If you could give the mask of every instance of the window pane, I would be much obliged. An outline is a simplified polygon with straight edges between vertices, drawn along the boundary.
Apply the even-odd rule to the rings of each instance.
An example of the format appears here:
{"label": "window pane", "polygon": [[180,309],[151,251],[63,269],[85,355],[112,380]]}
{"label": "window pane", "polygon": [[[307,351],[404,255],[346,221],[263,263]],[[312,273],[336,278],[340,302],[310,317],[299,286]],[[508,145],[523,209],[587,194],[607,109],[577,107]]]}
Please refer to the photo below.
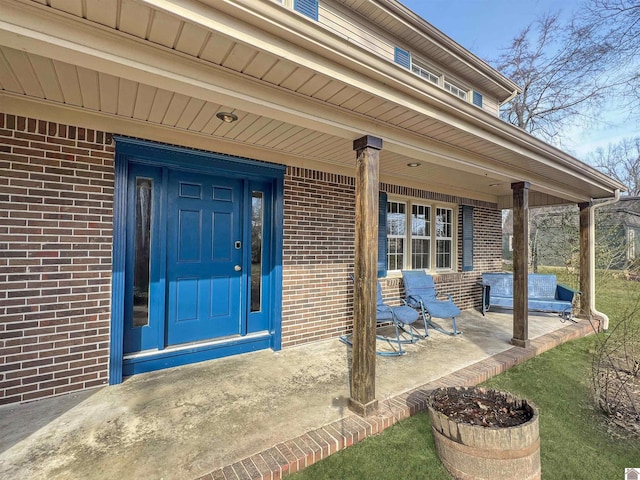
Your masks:
{"label": "window pane", "polygon": [[426,239],[412,239],[412,262],[411,269],[430,269],[430,240]]}
{"label": "window pane", "polygon": [[436,237],[441,238],[452,238],[452,209],[438,208],[436,210]]}
{"label": "window pane", "polygon": [[449,82],[449,81],[445,80],[444,83],[444,88],[451,93],[461,98],[466,100],[467,96],[467,92]]}
{"label": "window pane", "polygon": [[407,228],[406,207],[405,203],[391,201],[387,203],[387,266],[388,270],[399,270],[404,268],[405,244]]}
{"label": "window pane", "polygon": [[416,74],[425,79],[437,85],[439,82],[439,76],[435,74],[430,71],[425,67],[419,64],[414,61],[412,64],[412,71]]}
{"label": "window pane", "polygon": [[416,236],[430,237],[430,227],[431,224],[430,219],[430,215],[431,209],[429,206],[419,205],[412,205],[412,235]]}
{"label": "window pane", "polygon": [[400,270],[403,268],[404,250],[404,238],[389,238],[388,241],[388,267],[387,265],[388,270]]}
{"label": "window pane", "polygon": [[411,269],[429,269],[430,267],[431,210],[430,206],[414,204],[412,207],[412,215],[411,219],[412,227],[412,237]]}
{"label": "window pane", "polygon": [[437,240],[436,245],[436,268],[440,269],[451,268],[452,266],[451,260],[452,260],[451,250],[452,242],[449,240]]}
{"label": "window pane", "polygon": [[387,207],[387,235],[406,235],[406,206],[404,203],[394,202],[388,202]]}
{"label": "window pane", "polygon": [[263,196],[263,192],[252,192],[252,218],[251,251],[251,312],[256,312],[261,310],[262,274],[262,269],[263,257],[262,253],[263,247],[263,217],[264,213]]}
{"label": "window pane", "polygon": [[136,206],[134,258],[133,299],[133,327],[141,327],[149,324],[149,295],[150,273],[151,218],[152,206],[152,194],[153,180],[144,178],[136,178]]}

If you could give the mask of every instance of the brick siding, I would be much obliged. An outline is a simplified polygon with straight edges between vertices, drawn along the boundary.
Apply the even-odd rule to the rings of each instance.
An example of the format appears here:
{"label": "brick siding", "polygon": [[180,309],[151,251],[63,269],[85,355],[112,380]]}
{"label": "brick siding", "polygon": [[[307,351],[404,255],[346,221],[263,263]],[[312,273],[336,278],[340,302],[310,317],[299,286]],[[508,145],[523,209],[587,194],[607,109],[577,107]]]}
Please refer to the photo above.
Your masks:
{"label": "brick siding", "polygon": [[0,404],[31,400],[82,389],[106,383],[108,360],[111,276],[112,218],[114,174],[114,153],[110,135],[96,131],[0,113],[0,335]]}
{"label": "brick siding", "polygon": [[353,271],[355,227],[355,179],[348,177],[299,168],[289,167],[285,175],[284,202],[283,278],[282,343],[284,347],[338,336],[343,333],[352,319],[352,292],[349,288],[349,273]]}
{"label": "brick siding", "polygon": [[[114,171],[114,151],[111,136],[107,133],[0,113],[0,370],[0,404],[32,400],[105,384],[108,373]],[[294,167],[288,167],[285,175],[284,206],[282,346],[286,347],[335,337],[352,330],[353,288],[349,275],[354,264],[355,178]],[[474,207],[474,271],[447,273],[435,277],[439,290],[452,294],[462,308],[479,307],[480,291],[476,284],[481,271],[500,271],[501,216],[495,205],[396,185],[381,184],[381,188],[389,193]],[[401,279],[391,277],[382,280],[384,296],[396,298],[404,295]],[[460,221],[458,227],[458,251],[461,251]]]}
{"label": "brick siding", "polygon": [[[282,343],[284,347],[335,337],[351,331],[353,323],[353,286],[348,276],[353,270],[354,261],[355,215],[355,178],[290,167],[285,175]],[[463,309],[481,307],[481,290],[477,284],[483,271],[501,271],[501,213],[494,204],[416,189],[382,183],[381,189],[391,194],[449,203],[474,206],[474,271],[463,273],[460,266],[457,272],[435,275],[434,279],[440,293],[451,293],[456,304]],[[405,296],[401,278],[390,277],[381,280],[384,298],[395,299]],[[462,237],[461,206],[458,215],[458,265],[461,266]]]}

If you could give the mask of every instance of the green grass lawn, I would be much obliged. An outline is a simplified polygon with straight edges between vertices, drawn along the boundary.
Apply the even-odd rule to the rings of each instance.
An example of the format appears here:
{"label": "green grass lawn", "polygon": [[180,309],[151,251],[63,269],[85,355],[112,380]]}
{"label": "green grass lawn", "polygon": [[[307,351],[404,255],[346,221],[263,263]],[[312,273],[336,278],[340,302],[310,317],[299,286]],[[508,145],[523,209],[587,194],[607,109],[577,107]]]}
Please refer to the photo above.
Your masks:
{"label": "green grass lawn", "polygon": [[[562,345],[491,379],[483,385],[515,393],[534,403],[540,410],[541,457],[543,477],[549,479],[584,479],[603,480],[624,478],[624,467],[640,467],[640,439],[625,439],[608,431],[608,424],[595,406],[590,388],[591,357],[599,337],[591,336]],[[290,477],[296,480],[329,479],[352,480],[371,479],[447,479],[451,478],[439,460],[431,432],[429,418],[425,412],[392,426],[380,434],[333,455]],[[640,292],[640,284],[607,277],[598,290],[598,309],[609,314],[612,327]],[[636,325],[640,327],[640,318],[635,318]]]}

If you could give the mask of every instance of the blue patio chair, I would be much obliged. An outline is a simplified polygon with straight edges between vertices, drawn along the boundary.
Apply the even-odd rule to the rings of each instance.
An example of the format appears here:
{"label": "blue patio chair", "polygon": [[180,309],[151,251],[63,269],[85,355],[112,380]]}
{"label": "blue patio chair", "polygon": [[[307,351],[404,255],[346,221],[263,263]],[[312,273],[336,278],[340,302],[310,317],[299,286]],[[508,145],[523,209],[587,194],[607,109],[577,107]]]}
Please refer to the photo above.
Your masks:
{"label": "blue patio chair", "polygon": [[[402,271],[404,285],[405,289],[407,305],[420,310],[422,314],[426,334],[428,335],[428,326],[447,335],[458,335],[463,333],[456,328],[456,317],[460,315],[460,310],[453,302],[451,295],[449,295],[447,300],[438,300],[433,277],[420,270],[415,271]],[[432,318],[451,318],[453,330],[448,331],[432,322]]]}
{"label": "blue patio chair", "polygon": [[[380,283],[378,281],[377,286],[377,295],[376,318],[377,326],[392,324],[395,330],[395,337],[391,337],[383,335],[376,335],[377,339],[385,341],[395,349],[391,351],[376,350],[376,354],[380,356],[397,356],[406,354],[402,347],[403,344],[414,343],[424,337],[414,332],[413,324],[421,317],[415,309],[405,305],[395,306],[389,306],[384,302]],[[340,336],[340,340],[347,345],[352,345],[352,334]],[[410,334],[410,339],[401,338],[400,334],[400,330]],[[397,345],[397,350],[394,346]]]}

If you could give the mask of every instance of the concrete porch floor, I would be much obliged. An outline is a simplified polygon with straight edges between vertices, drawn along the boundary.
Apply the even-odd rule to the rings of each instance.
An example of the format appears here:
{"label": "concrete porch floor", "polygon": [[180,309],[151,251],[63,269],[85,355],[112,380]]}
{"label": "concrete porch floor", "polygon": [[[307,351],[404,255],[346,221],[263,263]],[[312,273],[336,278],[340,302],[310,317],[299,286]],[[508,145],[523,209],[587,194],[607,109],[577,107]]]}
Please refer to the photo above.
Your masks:
{"label": "concrete porch floor", "polygon": [[[427,391],[440,386],[476,384],[508,368],[568,340],[593,333],[589,322],[561,323],[557,315],[529,315],[531,346],[526,349],[511,346],[512,322],[511,314],[489,312],[486,317],[471,309],[460,316],[457,327],[465,333],[453,338],[432,330],[430,338],[406,347],[407,354],[401,357],[376,357],[376,391],[380,406],[377,414],[362,420],[347,408],[349,393],[350,348],[335,339],[275,352],[263,351],[135,376],[118,385],[19,405],[0,407],[0,479],[193,479],[201,477],[207,479],[280,478],[383,429],[424,408]],[[451,322],[437,322],[449,328]]]}

